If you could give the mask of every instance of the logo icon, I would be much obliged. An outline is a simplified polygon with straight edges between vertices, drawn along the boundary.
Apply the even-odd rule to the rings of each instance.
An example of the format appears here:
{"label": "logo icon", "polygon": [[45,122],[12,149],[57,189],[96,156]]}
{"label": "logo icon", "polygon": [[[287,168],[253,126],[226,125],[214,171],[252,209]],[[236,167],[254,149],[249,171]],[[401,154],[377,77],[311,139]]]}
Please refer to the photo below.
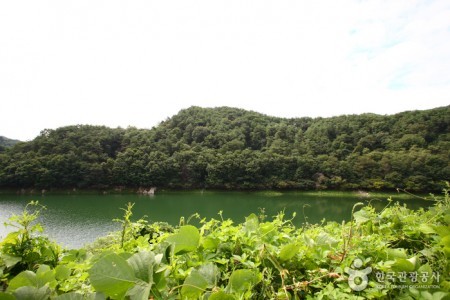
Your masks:
{"label": "logo icon", "polygon": [[349,275],[348,282],[351,289],[355,291],[360,291],[364,290],[367,286],[369,281],[367,275],[371,273],[373,268],[369,267],[361,270],[360,269],[363,265],[362,259],[356,258],[353,262],[351,266],[353,268],[346,268],[345,271]]}

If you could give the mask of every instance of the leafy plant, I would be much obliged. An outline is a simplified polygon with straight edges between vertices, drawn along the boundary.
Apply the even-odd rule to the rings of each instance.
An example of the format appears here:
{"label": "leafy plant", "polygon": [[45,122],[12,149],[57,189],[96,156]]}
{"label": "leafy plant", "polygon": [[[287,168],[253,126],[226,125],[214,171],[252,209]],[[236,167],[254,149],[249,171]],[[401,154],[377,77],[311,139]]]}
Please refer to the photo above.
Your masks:
{"label": "leafy plant", "polygon": [[132,224],[131,219],[130,219],[133,214],[132,211],[134,204],[128,203],[126,208],[121,210],[125,211],[124,212],[124,214],[123,219],[115,219],[114,221],[118,222],[122,224],[121,236],[120,243],[120,247],[123,248],[124,243],[126,236],[128,230],[129,232],[129,226],[130,228]]}
{"label": "leafy plant", "polygon": [[54,267],[58,262],[59,256],[61,249],[58,245],[48,240],[48,238],[39,234],[43,232],[42,226],[36,222],[41,212],[46,208],[37,201],[31,201],[25,207],[21,215],[12,215],[4,225],[16,228],[16,230],[8,234],[0,244],[0,257],[3,261],[5,266],[5,270],[13,275],[27,269],[32,269],[39,264],[47,264]]}

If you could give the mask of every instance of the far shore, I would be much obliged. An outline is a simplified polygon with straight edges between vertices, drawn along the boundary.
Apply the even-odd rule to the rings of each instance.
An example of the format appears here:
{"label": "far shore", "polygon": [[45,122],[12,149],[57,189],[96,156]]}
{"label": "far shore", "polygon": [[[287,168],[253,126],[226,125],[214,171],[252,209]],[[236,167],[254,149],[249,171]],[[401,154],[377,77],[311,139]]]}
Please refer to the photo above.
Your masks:
{"label": "far shore", "polygon": [[205,194],[219,192],[242,193],[257,193],[263,196],[271,196],[275,197],[286,193],[298,193],[308,195],[330,197],[355,197],[363,199],[372,199],[377,198],[382,199],[386,199],[394,195],[401,198],[409,198],[416,197],[428,200],[431,194],[439,196],[442,191],[436,191],[432,192],[426,191],[409,191],[401,189],[393,190],[324,190],[268,189],[257,190],[253,189],[170,189],[166,188],[156,189],[155,193],[151,195],[141,193],[143,188],[114,188],[96,189],[92,188],[80,189],[75,188],[69,189],[33,189],[32,188],[24,189],[0,188],[0,195],[9,195],[13,194],[17,195],[32,196],[59,195],[87,195],[136,194],[140,194],[143,196],[157,196],[158,194],[173,193]]}

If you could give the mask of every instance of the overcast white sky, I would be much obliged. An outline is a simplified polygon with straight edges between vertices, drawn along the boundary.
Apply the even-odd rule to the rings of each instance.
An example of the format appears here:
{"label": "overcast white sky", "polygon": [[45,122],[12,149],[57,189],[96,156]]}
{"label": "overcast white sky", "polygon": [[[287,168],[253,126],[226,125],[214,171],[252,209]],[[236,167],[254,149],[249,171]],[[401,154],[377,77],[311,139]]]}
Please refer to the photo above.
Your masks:
{"label": "overcast white sky", "polygon": [[211,0],[198,1],[178,0],[165,1],[23,0],[24,1],[0,1],[0,135],[23,140],[33,139],[42,129],[77,124],[93,124],[112,126],[150,128],[181,110],[193,105],[206,107],[229,106],[243,108],[281,117],[328,116],[368,112],[387,114],[408,110],[433,108],[450,104],[450,1],[413,0],[357,1]]}

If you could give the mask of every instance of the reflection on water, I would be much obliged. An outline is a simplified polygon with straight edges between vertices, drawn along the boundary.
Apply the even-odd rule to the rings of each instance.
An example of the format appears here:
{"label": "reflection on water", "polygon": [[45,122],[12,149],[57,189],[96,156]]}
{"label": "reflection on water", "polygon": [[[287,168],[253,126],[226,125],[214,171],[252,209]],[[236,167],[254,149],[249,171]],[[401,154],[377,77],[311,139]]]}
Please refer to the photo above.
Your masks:
{"label": "reflection on water", "polygon": [[[281,211],[285,212],[286,218],[290,218],[295,211],[297,215],[293,224],[300,225],[306,220],[310,223],[319,223],[323,219],[340,222],[350,219],[353,205],[362,200],[349,193],[317,194],[294,192],[281,193],[239,192],[168,192],[158,194],[152,197],[139,195],[56,195],[36,196],[0,194],[0,221],[2,225],[12,214],[19,214],[30,200],[38,200],[47,207],[39,221],[44,224],[46,234],[59,243],[68,247],[80,247],[87,243],[94,241],[98,237],[104,235],[119,228],[119,224],[111,220],[121,217],[123,213],[122,209],[129,202],[135,203],[133,211],[133,221],[145,216],[150,221],[164,221],[174,225],[178,225],[181,215],[186,218],[198,212],[202,218],[219,218],[218,212],[223,210],[223,217],[231,219],[236,222],[241,222],[251,213],[259,213],[260,209],[264,209],[266,215],[271,218]],[[408,207],[416,209],[431,204],[419,199],[402,200],[407,203]],[[380,210],[387,204],[386,200],[378,199],[370,203]],[[0,225],[0,238],[4,237],[11,229]]]}

